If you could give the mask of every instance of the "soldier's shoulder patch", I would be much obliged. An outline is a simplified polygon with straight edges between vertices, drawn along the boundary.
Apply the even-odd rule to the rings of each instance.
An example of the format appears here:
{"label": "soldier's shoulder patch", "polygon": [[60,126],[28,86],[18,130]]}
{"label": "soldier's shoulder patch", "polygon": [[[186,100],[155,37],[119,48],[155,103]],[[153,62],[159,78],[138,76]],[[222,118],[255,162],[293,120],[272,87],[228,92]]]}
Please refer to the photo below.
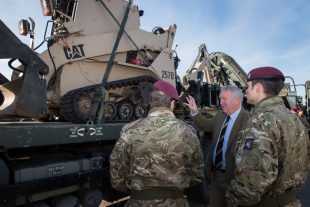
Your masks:
{"label": "soldier's shoulder patch", "polygon": [[248,139],[246,139],[244,145],[243,149],[246,150],[252,150],[253,147],[254,139],[252,138]]}

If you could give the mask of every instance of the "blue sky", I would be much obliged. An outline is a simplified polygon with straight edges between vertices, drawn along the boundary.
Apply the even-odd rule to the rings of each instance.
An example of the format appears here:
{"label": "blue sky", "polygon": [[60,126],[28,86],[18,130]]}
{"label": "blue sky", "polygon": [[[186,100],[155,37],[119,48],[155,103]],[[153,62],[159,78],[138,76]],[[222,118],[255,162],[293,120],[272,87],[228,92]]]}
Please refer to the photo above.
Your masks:
{"label": "blue sky", "polygon": [[[178,71],[178,74],[182,77],[196,56],[200,43],[205,43],[209,52],[223,52],[233,57],[246,72],[253,68],[263,66],[271,66],[279,68],[286,76],[292,76],[297,84],[303,84],[306,80],[310,79],[310,22],[310,0],[304,0],[225,0],[135,0],[133,3],[138,5],[140,9],[144,10],[144,15],[141,19],[141,28],[150,32],[156,26],[166,27],[171,24],[177,24],[176,38],[174,43],[178,45],[177,52],[181,60]],[[17,33],[17,23],[19,19],[31,17],[36,21],[36,45],[41,42],[45,27],[45,23],[48,19],[42,15],[39,0],[1,0],[1,6],[0,19],[6,23],[13,32]],[[7,65],[0,61],[1,73],[8,75],[9,70],[5,69]],[[19,37],[28,44],[29,38]],[[298,92],[302,96],[303,89],[299,87]]]}

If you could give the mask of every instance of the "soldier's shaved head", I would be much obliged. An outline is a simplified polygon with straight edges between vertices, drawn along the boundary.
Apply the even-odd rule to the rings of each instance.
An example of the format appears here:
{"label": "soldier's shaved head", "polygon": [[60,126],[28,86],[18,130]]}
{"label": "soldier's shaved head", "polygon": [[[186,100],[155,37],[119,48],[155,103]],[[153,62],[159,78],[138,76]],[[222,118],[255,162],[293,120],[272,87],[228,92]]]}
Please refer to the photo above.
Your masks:
{"label": "soldier's shaved head", "polygon": [[171,97],[167,95],[161,91],[156,89],[154,89],[151,91],[150,100],[150,106],[153,107],[169,107],[171,102]]}

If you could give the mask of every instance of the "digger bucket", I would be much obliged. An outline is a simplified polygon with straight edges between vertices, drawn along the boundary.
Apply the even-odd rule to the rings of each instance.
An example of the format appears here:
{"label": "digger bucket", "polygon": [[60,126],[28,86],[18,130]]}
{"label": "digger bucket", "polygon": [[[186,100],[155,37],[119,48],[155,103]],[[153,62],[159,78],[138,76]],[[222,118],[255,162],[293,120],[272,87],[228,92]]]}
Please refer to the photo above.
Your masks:
{"label": "digger bucket", "polygon": [[40,118],[44,116],[47,108],[47,102],[46,81],[41,77],[48,73],[48,66],[42,61],[38,55],[25,44],[21,42],[7,26],[0,20],[0,59],[9,58],[19,60],[25,66],[21,70],[23,75],[14,80],[7,82],[0,86],[0,95],[1,99],[0,104],[0,117],[17,116],[35,118]]}

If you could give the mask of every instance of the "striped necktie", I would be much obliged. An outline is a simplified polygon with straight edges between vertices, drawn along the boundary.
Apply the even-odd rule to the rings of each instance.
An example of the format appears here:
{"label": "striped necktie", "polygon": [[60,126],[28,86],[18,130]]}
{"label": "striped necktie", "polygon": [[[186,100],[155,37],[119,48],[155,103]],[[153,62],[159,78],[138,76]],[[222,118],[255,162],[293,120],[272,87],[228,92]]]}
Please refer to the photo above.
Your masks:
{"label": "striped necktie", "polygon": [[227,116],[224,124],[220,133],[217,147],[216,148],[216,153],[215,160],[214,164],[216,169],[220,169],[222,166],[222,155],[224,140],[224,136],[228,125],[229,119],[230,121],[230,116]]}

